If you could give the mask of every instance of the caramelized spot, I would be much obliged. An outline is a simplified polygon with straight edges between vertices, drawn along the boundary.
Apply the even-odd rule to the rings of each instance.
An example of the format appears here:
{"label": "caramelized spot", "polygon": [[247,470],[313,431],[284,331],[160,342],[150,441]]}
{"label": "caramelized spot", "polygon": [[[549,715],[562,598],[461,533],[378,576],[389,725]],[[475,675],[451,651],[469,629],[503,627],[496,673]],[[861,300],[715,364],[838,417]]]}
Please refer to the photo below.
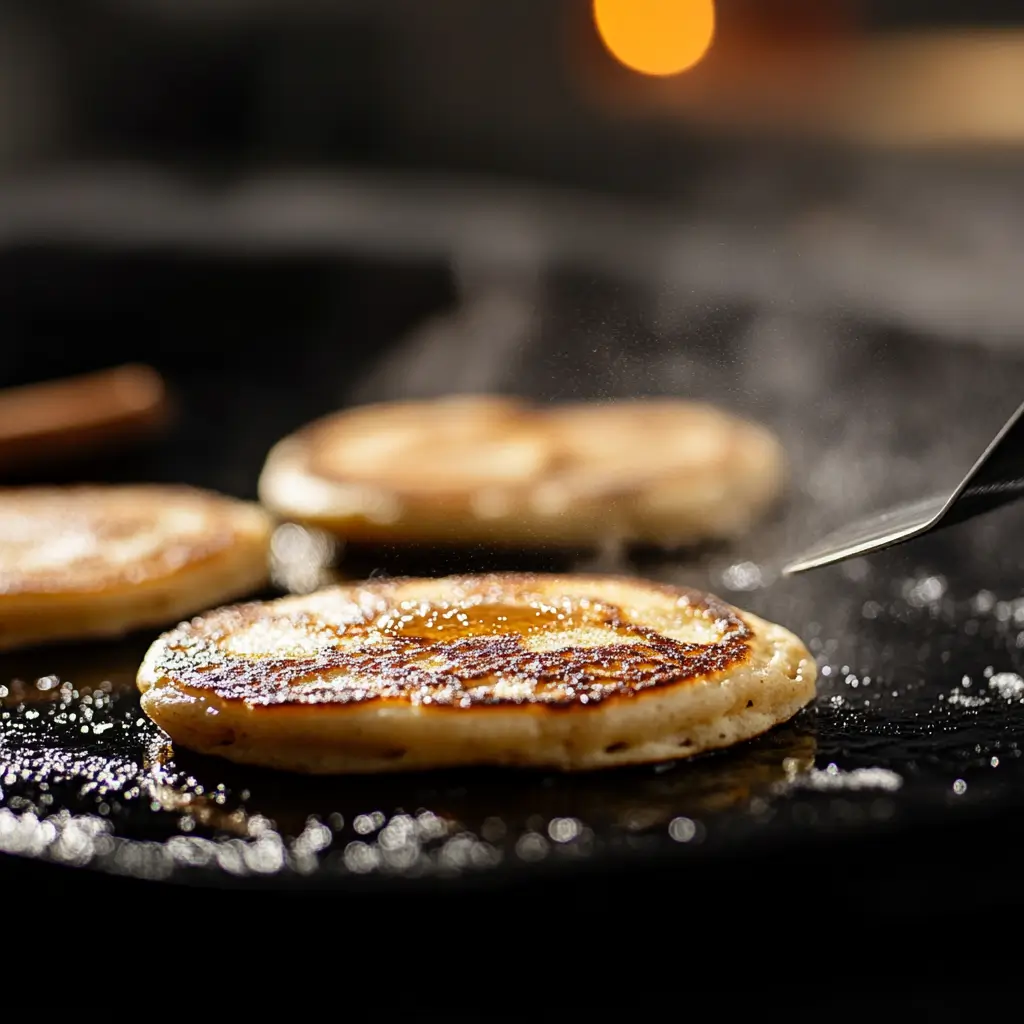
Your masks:
{"label": "caramelized spot", "polygon": [[513,634],[525,636],[544,630],[571,628],[577,624],[609,626],[611,621],[588,608],[566,608],[560,611],[557,607],[540,605],[490,604],[465,607],[452,607],[424,604],[410,610],[390,612],[377,621],[377,626],[385,636],[410,638],[429,641],[451,641],[475,637]]}

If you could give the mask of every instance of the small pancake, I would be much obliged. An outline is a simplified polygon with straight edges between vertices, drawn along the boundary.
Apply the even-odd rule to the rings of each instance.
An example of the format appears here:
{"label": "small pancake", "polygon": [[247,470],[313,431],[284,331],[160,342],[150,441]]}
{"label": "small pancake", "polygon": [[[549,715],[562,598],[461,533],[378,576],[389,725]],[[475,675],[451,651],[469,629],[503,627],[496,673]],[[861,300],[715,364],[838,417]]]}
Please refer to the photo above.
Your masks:
{"label": "small pancake", "polygon": [[316,774],[408,771],[466,765],[535,766],[569,771],[678,759],[751,738],[788,719],[811,700],[815,691],[816,665],[803,644],[788,631],[696,591],[620,577],[496,574],[435,579],[396,579],[328,588],[314,594],[223,608],[178,626],[150,647],[138,674],[142,708],[178,745],[241,762]]}
{"label": "small pancake", "polygon": [[270,518],[256,505],[185,487],[148,485],[123,486],[80,486],[0,489],[0,649],[28,646],[47,641],[120,636],[140,627],[166,625],[205,608],[244,596],[262,587],[267,579]]}
{"label": "small pancake", "polygon": [[269,453],[260,480],[260,500],[280,516],[363,543],[485,544],[524,547],[595,545],[610,541],[676,546],[729,538],[745,531],[782,491],[785,461],[778,441],[764,429],[708,405],[682,401],[645,399],[538,407],[498,396],[458,396],[435,400],[363,406],[324,417],[278,443]]}

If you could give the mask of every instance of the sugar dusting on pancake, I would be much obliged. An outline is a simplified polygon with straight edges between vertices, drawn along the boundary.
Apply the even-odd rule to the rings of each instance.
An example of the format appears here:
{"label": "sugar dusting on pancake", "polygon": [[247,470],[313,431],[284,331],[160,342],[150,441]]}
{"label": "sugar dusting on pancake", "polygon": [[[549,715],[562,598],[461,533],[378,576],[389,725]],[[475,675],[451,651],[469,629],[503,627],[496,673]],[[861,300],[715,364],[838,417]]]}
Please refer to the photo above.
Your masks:
{"label": "sugar dusting on pancake", "polygon": [[309,703],[353,704],[379,700],[404,700],[415,704],[464,707],[501,704],[585,705],[652,687],[701,678],[742,662],[748,655],[749,628],[725,604],[693,592],[683,592],[661,629],[639,621],[614,603],[588,598],[585,579],[572,585],[582,596],[549,595],[528,576],[447,579],[442,600],[419,598],[392,584],[368,584],[361,588],[332,588],[315,596],[223,610],[181,626],[164,640],[162,668],[183,686],[255,705]]}
{"label": "sugar dusting on pancake", "polygon": [[0,489],[0,647],[24,646],[45,641],[119,635],[144,625],[163,625],[212,605],[240,598],[260,587],[267,578],[270,518],[255,505],[187,487],[151,485],[113,486],[83,485],[79,486]]}
{"label": "sugar dusting on pancake", "polygon": [[184,487],[79,487],[63,488],[30,488],[0,491],[0,594],[59,592],[98,589],[167,574],[187,564],[210,556],[232,544],[234,537],[234,506]]}

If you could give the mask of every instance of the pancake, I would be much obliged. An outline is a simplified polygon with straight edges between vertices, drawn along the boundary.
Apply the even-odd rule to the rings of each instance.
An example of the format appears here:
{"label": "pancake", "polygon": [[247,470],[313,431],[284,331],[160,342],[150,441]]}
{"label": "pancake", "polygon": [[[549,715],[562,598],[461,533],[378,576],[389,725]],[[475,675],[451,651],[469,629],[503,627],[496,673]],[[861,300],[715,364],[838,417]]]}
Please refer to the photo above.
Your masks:
{"label": "pancake", "polygon": [[436,579],[395,579],[332,587],[313,594],[217,609],[165,634],[149,649],[138,674],[142,708],[175,742],[186,748],[239,762],[317,774],[409,771],[465,765],[516,765],[571,771],[677,759],[744,741],[795,715],[815,694],[816,666],[805,647],[792,633],[700,592],[620,577],[497,574]]}
{"label": "pancake", "polygon": [[280,516],[359,543],[481,544],[526,547],[597,545],[613,541],[674,547],[731,538],[747,530],[777,497],[783,486],[784,460],[780,444],[767,430],[708,405],[684,401],[645,399],[538,407],[498,396],[461,396],[434,400],[361,406],[324,417],[278,443],[268,455],[258,486],[262,502]]}
{"label": "pancake", "polygon": [[50,641],[119,636],[145,626],[165,626],[203,609],[248,595],[262,586],[267,579],[270,518],[257,505],[177,485],[84,486],[0,489],[0,650]]}

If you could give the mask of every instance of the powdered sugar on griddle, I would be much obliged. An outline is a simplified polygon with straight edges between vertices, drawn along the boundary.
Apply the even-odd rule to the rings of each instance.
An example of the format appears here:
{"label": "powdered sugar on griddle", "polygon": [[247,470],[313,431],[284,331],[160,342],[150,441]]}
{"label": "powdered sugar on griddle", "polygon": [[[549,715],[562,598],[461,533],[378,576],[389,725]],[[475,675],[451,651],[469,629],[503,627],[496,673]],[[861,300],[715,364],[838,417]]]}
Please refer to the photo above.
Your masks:
{"label": "powdered sugar on griddle", "polygon": [[879,790],[890,792],[897,792],[903,786],[903,778],[895,772],[881,767],[868,767],[842,771],[835,763],[829,763],[825,769],[821,770],[815,768],[793,775],[785,785],[790,788],[820,791],[846,791]]}
{"label": "powdered sugar on griddle", "polygon": [[1024,698],[1024,678],[1012,672],[1004,672],[993,675],[989,681],[989,687],[1005,700],[1018,700]]}

